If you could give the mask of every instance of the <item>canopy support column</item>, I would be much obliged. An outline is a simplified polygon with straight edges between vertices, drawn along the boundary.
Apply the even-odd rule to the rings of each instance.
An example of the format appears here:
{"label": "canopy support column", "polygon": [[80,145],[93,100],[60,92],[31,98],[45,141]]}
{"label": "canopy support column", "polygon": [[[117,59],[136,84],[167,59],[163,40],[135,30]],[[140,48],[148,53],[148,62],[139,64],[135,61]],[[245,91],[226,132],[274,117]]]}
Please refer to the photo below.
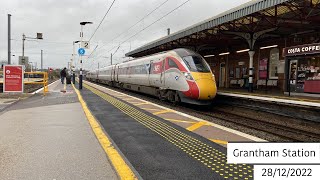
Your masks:
{"label": "canopy support column", "polygon": [[272,29],[268,29],[253,33],[241,32],[232,32],[228,31],[223,33],[227,34],[231,34],[236,35],[245,39],[249,47],[249,85],[248,90],[249,92],[253,92],[253,77],[254,71],[253,73],[254,68],[253,61],[255,52],[254,50],[256,41],[263,35],[269,32],[276,30],[278,28],[270,28]]}

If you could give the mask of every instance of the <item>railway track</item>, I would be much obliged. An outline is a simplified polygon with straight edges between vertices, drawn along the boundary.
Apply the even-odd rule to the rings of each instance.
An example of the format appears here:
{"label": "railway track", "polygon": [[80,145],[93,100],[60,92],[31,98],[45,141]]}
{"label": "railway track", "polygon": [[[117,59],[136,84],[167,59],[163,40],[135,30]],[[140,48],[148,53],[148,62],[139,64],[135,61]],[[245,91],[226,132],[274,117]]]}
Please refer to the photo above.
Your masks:
{"label": "railway track", "polygon": [[[108,88],[130,95],[155,103],[178,111],[228,127],[271,141],[312,142],[320,141],[320,123],[312,122],[306,122],[305,120],[297,119],[290,119],[277,113],[273,114],[269,112],[262,112],[251,108],[241,107],[236,107],[232,105],[215,104],[209,107],[198,106],[184,104],[178,105],[174,105],[169,102],[160,100],[154,97],[131,91],[124,90],[104,85],[105,84],[98,84]],[[258,113],[260,116],[253,117],[253,115]],[[244,109],[244,113],[238,113]]]}
{"label": "railway track", "polygon": [[281,138],[284,140],[289,141],[299,141],[297,142],[306,141],[310,141],[314,142],[320,140],[320,134],[315,132],[312,132],[298,128],[290,127],[276,123],[265,121],[255,119],[250,117],[238,115],[232,113],[226,114],[226,112],[219,110],[215,110],[210,112],[196,111],[199,113],[203,113],[207,116],[230,122],[244,127],[253,129],[259,131],[265,132]]}

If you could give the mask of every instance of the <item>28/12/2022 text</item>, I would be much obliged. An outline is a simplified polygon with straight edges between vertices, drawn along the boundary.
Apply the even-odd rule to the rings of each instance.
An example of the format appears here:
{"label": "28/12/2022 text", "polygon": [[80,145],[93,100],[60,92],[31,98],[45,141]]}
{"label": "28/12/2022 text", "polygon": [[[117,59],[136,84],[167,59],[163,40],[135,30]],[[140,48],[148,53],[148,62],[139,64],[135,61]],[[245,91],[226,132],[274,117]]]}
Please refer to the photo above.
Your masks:
{"label": "28/12/2022 text", "polygon": [[312,169],[310,168],[263,168],[262,171],[262,176],[274,177],[278,176],[279,177],[287,177],[292,176],[301,177],[312,176]]}
{"label": "28/12/2022 text", "polygon": [[276,180],[284,179],[289,180],[319,180],[320,178],[320,166],[318,165],[254,165],[254,179],[263,180],[271,180],[269,179]]}

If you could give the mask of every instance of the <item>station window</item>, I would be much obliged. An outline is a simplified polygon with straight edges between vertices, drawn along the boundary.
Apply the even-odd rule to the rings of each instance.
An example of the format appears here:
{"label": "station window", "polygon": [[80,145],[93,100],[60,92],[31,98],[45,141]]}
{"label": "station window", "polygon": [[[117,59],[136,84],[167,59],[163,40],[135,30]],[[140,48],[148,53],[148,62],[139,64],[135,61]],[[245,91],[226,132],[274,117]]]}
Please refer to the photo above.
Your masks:
{"label": "station window", "polygon": [[269,71],[269,79],[278,79],[278,67],[280,62],[279,59],[279,49],[277,48],[273,48],[275,49],[271,49],[270,54]]}

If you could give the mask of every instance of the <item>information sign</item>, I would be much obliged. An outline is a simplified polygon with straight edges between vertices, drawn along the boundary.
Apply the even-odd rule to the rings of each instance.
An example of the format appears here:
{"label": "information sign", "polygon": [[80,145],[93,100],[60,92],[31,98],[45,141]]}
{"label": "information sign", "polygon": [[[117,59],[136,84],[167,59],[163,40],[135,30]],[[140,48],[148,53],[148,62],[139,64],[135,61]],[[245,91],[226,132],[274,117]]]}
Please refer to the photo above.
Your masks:
{"label": "information sign", "polygon": [[3,78],[4,76],[3,88],[3,92],[23,92],[23,85],[24,73],[23,66],[19,65],[6,65],[5,67],[4,65]]}
{"label": "information sign", "polygon": [[85,49],[83,48],[79,48],[78,51],[79,56],[80,55],[84,55],[85,53]]}
{"label": "information sign", "polygon": [[89,41],[82,41],[82,47],[85,49],[90,49],[90,45]]}

